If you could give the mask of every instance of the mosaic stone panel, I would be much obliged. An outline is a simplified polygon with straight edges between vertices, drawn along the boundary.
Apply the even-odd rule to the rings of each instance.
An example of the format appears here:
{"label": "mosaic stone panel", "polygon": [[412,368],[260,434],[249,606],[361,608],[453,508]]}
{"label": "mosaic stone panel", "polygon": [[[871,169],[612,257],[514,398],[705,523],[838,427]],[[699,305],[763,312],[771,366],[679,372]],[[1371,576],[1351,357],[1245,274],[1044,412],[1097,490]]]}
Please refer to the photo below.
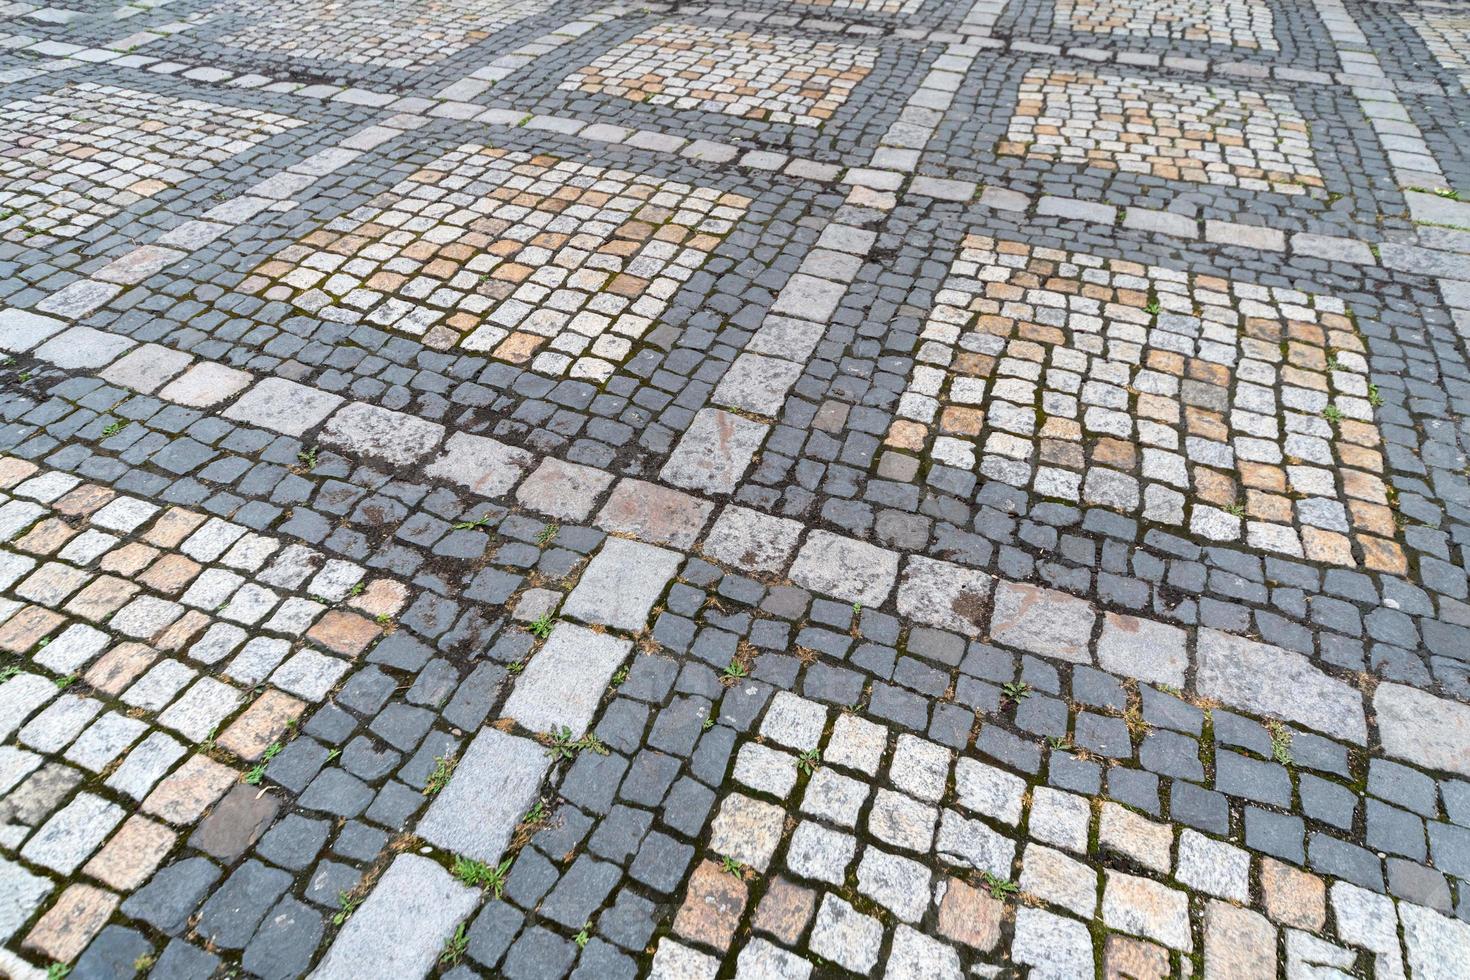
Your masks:
{"label": "mosaic stone panel", "polygon": [[255,270],[243,287],[337,321],[360,320],[417,335],[441,350],[456,345],[547,374],[605,380],[664,310],[671,296],[745,213],[749,200],[736,194],[553,158],[468,143],[436,160],[372,202],[285,248]]}
{"label": "mosaic stone panel", "polygon": [[1216,86],[1099,74],[1039,69],[1028,72],[1019,86],[1017,108],[998,153],[1151,175],[1161,178],[1299,195],[1323,187],[1323,178],[1315,163],[1307,123],[1286,95]]}
{"label": "mosaic stone panel", "polygon": [[247,7],[248,26],[221,39],[226,45],[258,53],[280,55],[312,61],[324,61],[418,71],[452,57],[498,31],[552,8],[551,0],[428,0],[405,4],[366,0],[286,0]]}
{"label": "mosaic stone panel", "polygon": [[1363,346],[1340,300],[971,235],[967,237],[922,332],[917,362],[887,444],[1051,498],[1104,506],[1221,541],[1244,540],[1255,549],[1355,566],[1354,542],[1369,567],[1402,571],[1403,557],[1396,544]]}
{"label": "mosaic stone panel", "polygon": [[586,67],[567,76],[559,89],[616,96],[639,102],[712,112],[778,123],[817,127],[832,116],[876,65],[876,51],[862,46],[787,36],[701,27],[693,24],[658,24],[610,50]]}
{"label": "mosaic stone panel", "polygon": [[850,12],[875,13],[888,15],[897,14],[911,14],[918,10],[926,0],[796,0],[799,4],[806,6],[821,7]]}
{"label": "mosaic stone panel", "polygon": [[71,237],[141,200],[203,172],[303,122],[281,114],[94,83],[81,83],[38,96],[7,101],[0,112],[0,228],[8,241],[38,233]]}
{"label": "mosaic stone panel", "polygon": [[1462,85],[1470,90],[1470,12],[1453,11],[1439,12],[1430,12],[1411,9],[1403,9],[1398,12],[1419,36],[1442,67],[1458,74]]}
{"label": "mosaic stone panel", "polygon": [[1147,37],[1218,44],[1270,51],[1279,50],[1273,31],[1273,13],[1263,0],[1136,0],[1057,0],[1054,10],[1054,22],[1057,27],[1091,33],[1129,37]]}

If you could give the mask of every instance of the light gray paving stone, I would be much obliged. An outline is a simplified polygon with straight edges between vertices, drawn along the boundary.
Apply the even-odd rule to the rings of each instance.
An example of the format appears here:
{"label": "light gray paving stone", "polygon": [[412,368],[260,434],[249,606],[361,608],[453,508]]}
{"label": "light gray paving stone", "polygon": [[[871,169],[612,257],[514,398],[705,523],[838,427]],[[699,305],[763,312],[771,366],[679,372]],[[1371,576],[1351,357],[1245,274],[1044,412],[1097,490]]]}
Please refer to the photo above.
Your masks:
{"label": "light gray paving stone", "polygon": [[1286,239],[1283,232],[1263,226],[1250,225],[1214,220],[1205,220],[1205,239],[1209,243],[1240,246],[1265,251],[1284,252],[1286,248]]}
{"label": "light gray paving stone", "polygon": [[906,733],[898,736],[890,769],[890,780],[895,787],[919,799],[935,803],[945,795],[953,752],[943,746]]}
{"label": "light gray paving stone", "polygon": [[677,571],[683,559],[678,553],[652,545],[621,538],[608,538],[600,551],[595,555],[563,606],[562,615],[589,623],[605,625],[624,630],[635,631],[645,626],[651,610]]}
{"label": "light gray paving stone", "polygon": [[1009,879],[1016,849],[1015,842],[995,831],[982,821],[969,819],[952,809],[945,809],[941,815],[941,821],[935,849],[941,858],[953,864],[969,867]]}
{"label": "light gray paving stone", "polygon": [[746,351],[740,354],[729,368],[712,396],[713,400],[720,405],[770,417],[779,416],[787,394],[802,374],[803,366],[796,362]]}
{"label": "light gray paving stone", "polygon": [[795,550],[804,526],[798,522],[773,516],[732,504],[721,511],[703,544],[703,552],[709,558],[744,570],[777,573],[785,568]]}
{"label": "light gray paving stone", "polygon": [[175,249],[150,244],[141,246],[119,257],[93,274],[99,280],[129,285],[140,283],[185,257],[185,253]]}
{"label": "light gray paving stone", "polygon": [[335,412],[327,422],[320,435],[322,444],[343,449],[354,455],[379,458],[395,466],[405,466],[415,463],[434,450],[443,441],[445,430],[443,426],[407,413],[394,411],[362,402],[351,402]]}
{"label": "light gray paving stone", "polygon": [[222,412],[225,418],[292,436],[300,437],[317,426],[343,403],[342,397],[281,378],[270,377],[259,380]]}
{"label": "light gray paving stone", "polygon": [[56,315],[69,320],[79,319],[91,313],[108,302],[122,292],[123,287],[117,284],[107,283],[92,279],[82,279],[72,283],[38,303],[36,309],[43,313]]}
{"label": "light gray paving stone", "polygon": [[1028,833],[1035,839],[1079,853],[1086,852],[1089,826],[1091,821],[1091,808],[1086,798],[1072,793],[1048,787],[1036,787],[1033,791],[1032,803],[1028,816]]}
{"label": "light gray paving stone", "polygon": [[114,790],[141,801],[153,787],[187,752],[186,747],[165,733],[155,731],[130,751],[122,763],[108,776],[105,785]]}
{"label": "light gray paving stone", "polygon": [[880,788],[876,793],[867,820],[868,831],[880,842],[899,849],[926,854],[931,846],[938,817],[937,809],[903,794]]}
{"label": "light gray paving stone", "polygon": [[30,351],[67,327],[66,321],[25,310],[11,308],[0,310],[0,350],[16,353]]}
{"label": "light gray paving stone", "polygon": [[1058,851],[1033,843],[1025,848],[1022,858],[1022,870],[1018,883],[1022,891],[1050,903],[1067,909],[1084,919],[1094,918],[1097,905],[1097,870]]}
{"label": "light gray paving stone", "polygon": [[595,468],[548,457],[520,484],[515,497],[522,505],[552,517],[569,521],[584,521],[592,512],[598,498],[613,483],[614,475]]}
{"label": "light gray paving stone", "polygon": [[505,716],[513,718],[526,728],[536,732],[569,728],[574,739],[586,733],[600,700],[614,673],[633,651],[631,641],[568,623],[560,623],[554,628],[550,637],[516,680],[514,687],[502,710]]}
{"label": "light gray paving stone", "polygon": [[1218,699],[1225,704],[1257,714],[1266,714],[1292,721],[1328,735],[1365,745],[1368,732],[1360,693],[1351,686],[1324,673],[1301,654],[1207,628],[1200,630],[1197,639],[1198,666],[1195,685],[1201,695]]}
{"label": "light gray paving stone", "polygon": [[1011,954],[1016,962],[1033,968],[1028,975],[1036,980],[1062,980],[1090,975],[1094,972],[1094,944],[1087,927],[1081,922],[1037,908],[1021,906],[1017,911]]}
{"label": "light gray paving stone", "polygon": [[757,791],[784,798],[790,793],[797,780],[796,756],[750,741],[742,746],[736,758],[734,777],[738,782]]}
{"label": "light gray paving stone", "polygon": [[1362,947],[1374,955],[1375,976],[1405,977],[1402,949],[1398,937],[1399,925],[1393,901],[1389,898],[1344,881],[1332,883],[1329,890],[1331,910],[1336,921],[1338,938],[1349,945]]}
{"label": "light gray paving stone", "polygon": [[536,742],[486,727],[477,733],[457,765],[447,786],[439,792],[416,830],[417,835],[438,847],[493,865],[500,861],[518,823],[533,803],[551,763],[550,753]]}
{"label": "light gray paving stone", "polygon": [[397,856],[362,905],[348,919],[312,976],[321,980],[358,980],[365,976],[422,977],[428,973],[441,954],[445,941],[479,903],[479,892],[456,881],[444,868],[428,859],[411,853]]}
{"label": "light gray paving stone", "polygon": [[1470,923],[1448,917],[1430,909],[1405,901],[1398,904],[1399,915],[1403,924],[1405,947],[1410,975],[1417,978],[1433,978],[1437,980],[1449,980],[1463,973],[1466,964],[1470,962]]}
{"label": "light gray paving stone", "polygon": [[100,772],[121,755],[148,730],[148,725],[142,721],[114,711],[103,715],[75,740],[64,755],[66,759],[94,773]]}
{"label": "light gray paving stone", "polygon": [[989,574],[961,566],[916,555],[909,557],[905,564],[898,591],[897,603],[900,614],[926,624],[973,637],[978,636],[993,582]]}
{"label": "light gray paving stone", "polygon": [[715,980],[720,967],[720,961],[713,956],[684,945],[666,935],[660,940],[650,967],[649,980]]}
{"label": "light gray paving stone", "polygon": [[803,363],[810,357],[825,333],[825,325],[804,318],[771,314],[767,316],[746,346],[746,351],[755,354],[763,354]]}
{"label": "light gray paving stone", "polygon": [[105,649],[110,642],[109,636],[100,630],[82,623],[73,623],[34,656],[35,662],[59,675],[66,676],[77,672]]}
{"label": "light gray paving stone", "polygon": [[1150,620],[1109,612],[1104,615],[1104,622],[1097,649],[1098,663],[1105,670],[1151,683],[1167,685],[1181,690],[1184,686],[1190,659],[1186,647],[1187,635],[1182,629]]}
{"label": "light gray paving stone", "polygon": [[39,674],[21,673],[0,685],[0,738],[6,739],[23,724],[33,713],[56,697],[60,693],[53,682]]}
{"label": "light gray paving stone", "polygon": [[851,713],[840,713],[834,723],[832,734],[823,756],[825,762],[860,771],[871,777],[876,774],[887,743],[887,728]]}
{"label": "light gray paving stone", "polygon": [[19,855],[28,861],[64,875],[70,875],[97,849],[125,815],[123,808],[92,793],[83,792],[50,818],[26,843]]}
{"label": "light gray paving stone", "polygon": [[101,701],[72,694],[63,694],[39,713],[19,731],[18,740],[20,744],[48,755],[57,754],[73,740],[100,711],[102,707]]}
{"label": "light gray paving stone", "polygon": [[35,356],[48,361],[65,370],[97,369],[109,364],[131,348],[137,346],[137,342],[127,337],[103,332],[87,327],[73,327],[42,344],[35,351]]}
{"label": "light gray paving stone", "polygon": [[766,872],[781,837],[786,814],[780,807],[739,793],[732,793],[724,799],[711,825],[710,849],[717,854],[730,857],[762,873]]}
{"label": "light gray paving stone", "polygon": [[768,429],[765,425],[719,409],[706,408],[699,411],[662,468],[660,475],[665,482],[688,489],[713,493],[727,494],[732,492],[750,465],[754,455],[764,440]]}
{"label": "light gray paving stone", "polygon": [[1402,684],[1382,683],[1376,689],[1373,702],[1374,712],[1384,753],[1427,769],[1452,772],[1470,777],[1470,707],[1455,701],[1450,701]]}
{"label": "light gray paving stone", "polygon": [[960,805],[970,810],[1011,826],[1018,825],[1021,817],[1022,799],[1026,789],[1025,781],[1012,774],[970,758],[961,758],[955,765],[955,792]]}
{"label": "light gray paving stone", "polygon": [[877,962],[884,933],[883,925],[877,919],[856,911],[848,902],[829,892],[823,898],[814,922],[809,943],[812,952],[855,973],[867,974]]}
{"label": "light gray paving stone", "polygon": [[279,665],[270,676],[270,682],[282,690],[312,702],[322,702],[350,668],[350,662],[307,648],[300,650]]}
{"label": "light gray paving stone", "polygon": [[838,886],[843,884],[856,851],[857,842],[855,837],[823,826],[812,821],[802,821],[793,833],[786,855],[786,866],[797,876]]}
{"label": "light gray paving stone", "polygon": [[823,530],[813,530],[800,550],[790,572],[792,580],[812,590],[866,606],[879,607],[892,592],[897,577],[899,556],[894,552],[857,540],[840,536]]}
{"label": "light gray paving stone", "polygon": [[13,746],[0,746],[0,797],[7,793],[44,762],[42,756]]}
{"label": "light gray paving stone", "polygon": [[888,909],[901,921],[915,923],[921,919],[930,901],[931,872],[923,865],[909,858],[889,853],[870,845],[864,849],[856,871],[858,889],[860,893]]}
{"label": "light gray paving stone", "polygon": [[823,766],[814,773],[804,789],[800,812],[818,817],[840,826],[855,827],[861,810],[869,794],[868,786],[862,782]]}
{"label": "light gray paving stone", "polygon": [[534,459],[530,453],[487,437],[458,432],[449,437],[441,453],[424,471],[428,477],[457,484],[486,497],[499,497],[509,492],[532,466]]}
{"label": "light gray paving stone", "polygon": [[254,377],[247,372],[212,362],[198,362],[156,393],[163,400],[194,408],[208,408],[222,403],[232,398],[252,383]]}
{"label": "light gray paving stone", "polygon": [[1189,952],[1194,948],[1190,927],[1188,894],[1150,879],[1115,871],[1107,871],[1102,903],[1102,919],[1109,928],[1156,941],[1173,949]]}
{"label": "light gray paving stone", "polygon": [[817,748],[825,728],[827,712],[822,705],[786,691],[778,691],[773,697],[762,722],[761,734],[775,743],[803,752]]}
{"label": "light gray paving stone", "polygon": [[884,974],[885,980],[959,980],[964,976],[957,951],[952,947],[901,922],[897,927]]}
{"label": "light gray paving stone", "polygon": [[192,742],[202,742],[215,727],[237,707],[242,696],[236,688],[210,677],[202,677],[158,717],[158,724],[179,732]]}
{"label": "light gray paving stone", "polygon": [[33,874],[16,862],[0,857],[0,941],[8,941],[41,905],[54,887],[51,881],[45,877]]}
{"label": "light gray paving stone", "polygon": [[758,937],[746,944],[736,959],[736,980],[806,980],[811,975],[812,964],[793,953],[777,946],[765,939]]}
{"label": "light gray paving stone", "polygon": [[1250,856],[1247,851],[1224,842],[1209,838],[1189,828],[1184,828],[1179,837],[1175,876],[1181,882],[1196,890],[1219,897],[1246,904],[1251,900],[1249,878]]}
{"label": "light gray paving stone", "polygon": [[1023,650],[1077,663],[1091,663],[1090,642],[1096,614],[1090,603],[1055,590],[1013,582],[1002,582],[996,587],[990,632],[994,641]]}

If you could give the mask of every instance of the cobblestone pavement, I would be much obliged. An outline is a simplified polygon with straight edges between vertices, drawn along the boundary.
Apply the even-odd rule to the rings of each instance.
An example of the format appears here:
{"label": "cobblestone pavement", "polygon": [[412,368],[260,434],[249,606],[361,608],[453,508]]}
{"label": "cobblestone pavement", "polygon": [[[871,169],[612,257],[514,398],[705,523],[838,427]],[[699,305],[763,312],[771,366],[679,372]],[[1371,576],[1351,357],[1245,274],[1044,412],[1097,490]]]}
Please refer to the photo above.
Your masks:
{"label": "cobblestone pavement", "polygon": [[726,6],[499,0],[0,0],[0,975],[15,977],[741,977],[1463,978],[1470,966],[1470,218],[1470,25],[1463,3],[1350,0],[759,0]]}

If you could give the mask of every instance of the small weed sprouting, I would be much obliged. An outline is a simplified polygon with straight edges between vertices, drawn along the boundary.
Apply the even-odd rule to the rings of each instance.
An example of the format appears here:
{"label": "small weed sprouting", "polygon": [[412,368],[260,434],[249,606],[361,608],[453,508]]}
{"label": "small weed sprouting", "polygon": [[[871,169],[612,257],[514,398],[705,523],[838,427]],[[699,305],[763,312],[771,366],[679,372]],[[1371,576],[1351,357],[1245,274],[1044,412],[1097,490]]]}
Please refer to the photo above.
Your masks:
{"label": "small weed sprouting", "polygon": [[430,796],[435,795],[443,789],[451,777],[457,764],[457,758],[452,755],[435,758],[435,767],[427,779],[423,791],[423,795]]}
{"label": "small weed sprouting", "polygon": [[265,750],[262,757],[263,761],[268,762],[280,753],[284,747],[282,743],[278,742],[274,742]]}
{"label": "small weed sprouting", "polygon": [[551,523],[543,527],[536,537],[537,544],[543,547],[547,546],[556,536],[559,531],[559,524]]}
{"label": "small weed sprouting", "polygon": [[297,452],[297,458],[300,463],[303,470],[310,473],[317,465],[317,458],[318,450],[316,446]]}
{"label": "small weed sprouting", "polygon": [[713,717],[706,717],[702,724],[702,730],[709,730],[715,725],[715,721]]}
{"label": "small weed sprouting", "polygon": [[988,871],[983,871],[981,875],[982,881],[993,898],[1002,899],[1017,894],[1019,890],[1017,884],[1010,880],[1003,878]]}
{"label": "small weed sprouting", "polygon": [[115,435],[125,429],[129,424],[129,420],[123,419],[117,419],[108,424],[102,431],[102,436],[105,438]]}
{"label": "small weed sprouting", "polygon": [[219,730],[219,725],[215,724],[209,731],[204,741],[200,743],[200,751],[207,752],[214,748],[215,743]]}
{"label": "small weed sprouting", "polygon": [[581,750],[589,750],[599,755],[608,755],[610,751],[597,735],[588,733],[577,739],[572,738],[571,728],[564,725],[559,728],[553,728],[544,739],[550,747],[554,760],[573,759]]}
{"label": "small weed sprouting", "polygon": [[79,676],[74,673],[62,677],[56,678],[54,682],[58,690],[63,691],[78,681]]}
{"label": "small weed sprouting", "polygon": [[153,965],[156,958],[152,953],[142,953],[134,960],[133,967],[135,973],[146,973]]}
{"label": "small weed sprouting", "polygon": [[544,639],[550,635],[554,627],[555,623],[552,613],[548,612],[529,623],[526,628],[537,638]]}
{"label": "small weed sprouting", "polygon": [[506,878],[513,861],[513,857],[508,857],[496,867],[462,856],[456,856],[450,872],[460,880],[473,887],[487,888],[498,899],[502,896]]}
{"label": "small weed sprouting", "polygon": [[1340,365],[1335,354],[1336,353],[1329,353],[1326,359],[1326,366],[1329,371],[1336,371],[1340,369]]}
{"label": "small weed sprouting", "polygon": [[349,598],[354,598],[363,594],[366,589],[365,583],[361,581],[358,581],[350,588],[347,594]]}
{"label": "small weed sprouting", "polygon": [[1237,518],[1242,518],[1245,514],[1245,505],[1238,501],[1229,505],[1226,509],[1229,514]]}
{"label": "small weed sprouting", "polygon": [[62,980],[69,975],[71,971],[71,967],[64,963],[58,962],[54,962],[48,966],[46,973],[47,980]]}
{"label": "small weed sprouting", "polygon": [[860,616],[862,611],[863,606],[861,602],[855,602],[852,604],[852,608],[854,615]]}
{"label": "small weed sprouting", "polygon": [[453,530],[478,530],[488,527],[492,520],[490,515],[486,514],[477,519],[458,522],[452,525]]}
{"label": "small weed sprouting", "polygon": [[259,785],[263,780],[266,770],[266,766],[263,762],[252,767],[245,775],[243,781],[248,785]]}
{"label": "small weed sprouting", "polygon": [[339,891],[337,898],[339,909],[332,917],[332,924],[339,927],[346,922],[361,903],[362,899],[350,896],[344,891]]}
{"label": "small weed sprouting", "polygon": [[574,943],[580,948],[584,948],[590,940],[590,922],[582,928],[573,939]]}
{"label": "small weed sprouting", "polygon": [[331,762],[341,755],[341,750],[335,747],[329,751],[325,761]]}
{"label": "small weed sprouting", "polygon": [[743,878],[745,869],[743,863],[729,856],[721,856],[721,870],[738,878]]}
{"label": "small weed sprouting", "polygon": [[540,823],[547,815],[544,801],[538,799],[531,809],[527,813],[523,819],[523,822],[528,825],[535,825]]}
{"label": "small weed sprouting", "polygon": [[468,950],[470,940],[467,934],[467,927],[465,923],[461,922],[453,935],[447,938],[439,959],[440,964],[447,967],[453,967],[459,964]]}
{"label": "small weed sprouting", "polygon": [[821,758],[819,750],[812,748],[801,753],[798,759],[798,768],[810,776],[821,764]]}
{"label": "small weed sprouting", "polygon": [[1374,407],[1381,407],[1384,401],[1377,385],[1370,383],[1368,386],[1368,402]]}
{"label": "small weed sprouting", "polygon": [[1436,196],[1455,201],[1461,200],[1461,194],[1457,189],[1449,188],[1436,188],[1433,192]]}
{"label": "small weed sprouting", "polygon": [[19,675],[21,671],[19,667],[15,665],[8,665],[0,669],[0,685]]}
{"label": "small weed sprouting", "polygon": [[1157,316],[1161,311],[1161,306],[1157,300],[1152,300],[1145,307],[1145,311],[1152,316]]}
{"label": "small weed sprouting", "polygon": [[629,672],[629,668],[625,665],[618,668],[611,679],[611,686],[615,688],[619,687],[628,680]]}
{"label": "small weed sprouting", "polygon": [[506,666],[507,671],[513,676],[519,675],[524,670],[528,662],[524,659],[512,662]]}
{"label": "small weed sprouting", "polygon": [[745,678],[749,672],[747,668],[737,660],[732,659],[723,672],[723,676],[728,679],[735,680],[739,680]]}
{"label": "small weed sprouting", "polygon": [[1329,405],[1323,411],[1323,416],[1326,420],[1335,425],[1341,420],[1342,414],[1339,408],[1334,405]]}
{"label": "small weed sprouting", "polygon": [[1003,694],[1005,699],[1015,702],[1018,702],[1030,696],[1031,692],[1030,685],[1023,681],[1012,681],[1002,685]]}
{"label": "small weed sprouting", "polygon": [[1267,722],[1266,726],[1270,735],[1272,759],[1283,765],[1291,765],[1294,761],[1291,753],[1292,737],[1291,732],[1279,722]]}
{"label": "small weed sprouting", "polygon": [[391,615],[387,613],[380,613],[375,618],[375,622],[381,627],[385,629],[391,628],[395,623]]}

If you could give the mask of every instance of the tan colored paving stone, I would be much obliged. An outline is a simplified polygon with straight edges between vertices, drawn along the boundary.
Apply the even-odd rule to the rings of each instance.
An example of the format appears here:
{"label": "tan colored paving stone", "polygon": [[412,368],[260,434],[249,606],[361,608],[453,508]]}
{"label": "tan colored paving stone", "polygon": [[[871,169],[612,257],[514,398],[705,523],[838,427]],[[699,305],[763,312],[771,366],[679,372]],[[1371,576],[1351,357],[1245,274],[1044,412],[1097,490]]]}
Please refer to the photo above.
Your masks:
{"label": "tan colored paving stone", "polygon": [[351,613],[338,610],[330,610],[308,631],[307,637],[334,652],[354,658],[383,634],[383,629],[373,620]]}
{"label": "tan colored paving stone", "polygon": [[84,517],[94,512],[112,500],[116,495],[115,490],[94,484],[83,484],[57,500],[52,506],[55,511],[65,516]]}
{"label": "tan colored paving stone", "polygon": [[170,549],[177,547],[207,520],[207,515],[201,514],[178,507],[173,507],[166,511],[156,519],[151,527],[140,536],[144,541],[159,548]]}
{"label": "tan colored paving stone", "polygon": [[134,575],[150,564],[160,554],[159,550],[139,542],[131,542],[110,552],[101,559],[100,568],[104,571],[126,576]]}
{"label": "tan colored paving stone", "polygon": [[79,532],[60,518],[47,518],[39,523],[15,543],[17,548],[28,553],[38,555],[48,555],[54,553]]}
{"label": "tan colored paving stone", "polygon": [[815,892],[810,889],[797,885],[782,877],[776,877],[769,885],[757,908],[753,924],[755,929],[768,933],[786,945],[794,945],[810,920],[816,904]]}
{"label": "tan colored paving stone", "polygon": [[306,703],[276,690],[267,690],[217,738],[216,744],[250,762],[257,761],[267,748],[287,731],[290,722],[301,717]]}
{"label": "tan colored paving stone", "polygon": [[1154,822],[1112,802],[1105,802],[1101,809],[1098,838],[1100,847],[1114,851],[1158,872],[1167,874],[1171,868],[1171,853],[1173,833],[1169,825]]}
{"label": "tan colored paving stone", "polygon": [[1134,938],[1115,934],[1108,937],[1104,953],[1103,976],[1108,980],[1166,980],[1171,976],[1168,952],[1157,944]]}
{"label": "tan colored paving stone", "polygon": [[999,940],[1004,909],[1004,905],[983,891],[957,879],[948,879],[939,908],[937,927],[940,934],[951,940],[984,952],[992,951]]}
{"label": "tan colored paving stone", "polygon": [[597,516],[596,524],[606,530],[631,535],[647,542],[682,548],[690,548],[708,521],[714,505],[690,495],[659,485],[632,479],[625,479],[619,482]]}
{"label": "tan colored paving stone", "polygon": [[36,474],[39,468],[34,463],[13,457],[0,458],[0,489],[8,490]]}
{"label": "tan colored paving stone", "polygon": [[42,639],[54,631],[65,621],[63,617],[52,611],[36,606],[27,606],[0,626],[0,650],[17,654],[26,652]]}
{"label": "tan colored paving stone", "polygon": [[86,682],[102,693],[117,696],[150,667],[158,657],[157,652],[142,643],[128,642],[114,647],[102,655],[87,671],[84,678]]}
{"label": "tan colored paving stone", "polygon": [[1206,906],[1204,937],[1204,980],[1274,980],[1277,976],[1277,931],[1265,917],[1256,912],[1213,899]]}
{"label": "tan colored paving stone", "polygon": [[54,962],[69,963],[85,949],[105,924],[119,903],[119,897],[113,893],[85,884],[73,884],[58,898],[56,902],[35,924],[24,941],[24,947],[43,953]]}
{"label": "tan colored paving stone", "polygon": [[190,644],[211,622],[210,617],[197,610],[188,610],[184,615],[157,634],[153,640],[153,644],[162,651],[172,652],[181,650]]}
{"label": "tan colored paving stone", "polygon": [[89,862],[83,869],[84,873],[120,891],[131,891],[147,880],[173,847],[178,835],[161,824],[140,815],[133,815],[126,820],[117,832]]}
{"label": "tan colored paving stone", "polygon": [[1313,932],[1319,932],[1325,923],[1326,913],[1326,886],[1321,878],[1265,856],[1262,860],[1260,869],[1262,889],[1268,914],[1279,923]]}
{"label": "tan colored paving stone", "polygon": [[176,771],[159,783],[142,803],[143,812],[160,817],[170,823],[179,826],[191,824],[207,809],[217,801],[239,776],[237,772],[202,755],[195,755]]}
{"label": "tan colored paving stone", "polygon": [[1172,948],[1187,952],[1193,950],[1188,903],[1188,893],[1146,878],[1109,870],[1106,874],[1102,905],[1102,919],[1109,928],[1157,941]]}
{"label": "tan colored paving stone", "polygon": [[674,931],[685,939],[724,950],[728,949],[747,902],[748,890],[742,879],[722,870],[721,866],[710,860],[703,860],[691,876],[685,901],[674,919]]}
{"label": "tan colored paving stone", "polygon": [[136,577],[137,582],[153,590],[170,596],[179,594],[196,578],[203,569],[200,564],[180,554],[166,554]]}
{"label": "tan colored paving stone", "polygon": [[348,601],[348,605],[363,612],[370,617],[375,618],[379,616],[395,616],[407,602],[409,593],[407,587],[390,579],[379,578],[369,582],[363,592]]}

